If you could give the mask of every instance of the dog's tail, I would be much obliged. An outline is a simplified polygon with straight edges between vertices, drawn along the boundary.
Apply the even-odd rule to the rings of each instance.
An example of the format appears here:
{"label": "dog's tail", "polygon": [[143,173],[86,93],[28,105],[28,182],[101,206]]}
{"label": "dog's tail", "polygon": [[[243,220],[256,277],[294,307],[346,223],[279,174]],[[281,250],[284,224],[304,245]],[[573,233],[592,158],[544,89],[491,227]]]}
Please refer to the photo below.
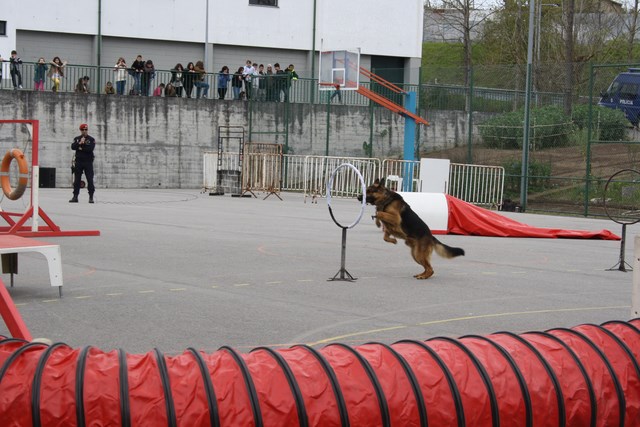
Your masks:
{"label": "dog's tail", "polygon": [[435,245],[435,250],[438,255],[444,258],[453,258],[458,256],[465,255],[465,251],[462,248],[452,247],[442,243],[434,237]]}

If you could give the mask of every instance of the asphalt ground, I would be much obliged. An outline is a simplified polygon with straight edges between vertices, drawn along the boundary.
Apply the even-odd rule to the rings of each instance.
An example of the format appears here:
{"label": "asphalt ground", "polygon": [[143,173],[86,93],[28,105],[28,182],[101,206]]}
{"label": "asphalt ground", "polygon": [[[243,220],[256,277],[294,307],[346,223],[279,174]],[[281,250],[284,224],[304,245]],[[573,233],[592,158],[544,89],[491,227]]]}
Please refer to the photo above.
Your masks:
{"label": "asphalt ground", "polygon": [[[245,353],[258,346],[283,347],[303,343],[320,347],[333,341],[356,345],[374,341],[392,343],[399,340],[487,333],[504,330],[520,332],[631,318],[632,272],[606,271],[619,263],[621,241],[438,236],[445,244],[465,248],[466,256],[448,260],[433,256],[435,275],[426,281],[411,277],[421,271],[402,242],[395,245],[382,241],[382,233],[371,220],[372,207],[367,207],[360,223],[346,232],[346,269],[357,281],[327,281],[340,271],[342,231],[330,218],[325,198],[315,204],[298,193],[282,193],[282,201],[275,197],[241,198],[203,194],[196,190],[96,190],[96,204],[88,204],[87,191],[82,191],[79,204],[69,204],[70,189],[40,189],[40,206],[64,230],[100,230],[100,237],[70,237],[38,238],[61,245],[64,282],[63,298],[49,285],[46,261],[39,253],[21,254],[11,294],[33,336],[66,343],[74,347],[93,345],[106,351],[120,347],[130,353],[144,353],[156,347],[168,353],[179,353],[189,347],[212,352],[225,344]],[[504,213],[517,221],[541,227],[621,232],[621,226],[610,220]],[[354,221],[361,209],[356,199],[333,199],[331,204],[337,219],[346,225]],[[640,231],[638,224],[627,227],[626,259],[632,264],[634,235]],[[22,212],[26,206],[25,198],[15,202],[2,200],[2,210]],[[0,321],[0,335],[9,333]],[[8,288],[9,274],[1,275]]]}

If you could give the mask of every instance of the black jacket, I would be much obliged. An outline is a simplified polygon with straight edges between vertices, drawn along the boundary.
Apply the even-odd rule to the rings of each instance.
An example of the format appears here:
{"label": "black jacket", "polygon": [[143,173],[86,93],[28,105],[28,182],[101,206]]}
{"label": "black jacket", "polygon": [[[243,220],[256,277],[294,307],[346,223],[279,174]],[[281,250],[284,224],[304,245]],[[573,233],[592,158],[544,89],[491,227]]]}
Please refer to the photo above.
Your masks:
{"label": "black jacket", "polygon": [[80,143],[83,137],[82,135],[75,137],[71,145],[71,149],[76,151],[76,162],[92,162],[94,158],[95,139],[89,135],[87,135],[83,138],[85,139],[84,144]]}

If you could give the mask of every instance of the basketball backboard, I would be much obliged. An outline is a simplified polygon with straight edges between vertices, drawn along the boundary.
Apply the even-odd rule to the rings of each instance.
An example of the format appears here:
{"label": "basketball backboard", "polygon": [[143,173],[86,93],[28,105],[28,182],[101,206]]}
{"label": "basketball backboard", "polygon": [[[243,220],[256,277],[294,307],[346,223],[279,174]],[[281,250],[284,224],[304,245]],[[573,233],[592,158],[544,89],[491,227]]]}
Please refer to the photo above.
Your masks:
{"label": "basketball backboard", "polygon": [[360,49],[325,51],[320,51],[319,72],[319,90],[335,90],[335,86],[340,85],[341,90],[357,90],[359,85],[360,63]]}

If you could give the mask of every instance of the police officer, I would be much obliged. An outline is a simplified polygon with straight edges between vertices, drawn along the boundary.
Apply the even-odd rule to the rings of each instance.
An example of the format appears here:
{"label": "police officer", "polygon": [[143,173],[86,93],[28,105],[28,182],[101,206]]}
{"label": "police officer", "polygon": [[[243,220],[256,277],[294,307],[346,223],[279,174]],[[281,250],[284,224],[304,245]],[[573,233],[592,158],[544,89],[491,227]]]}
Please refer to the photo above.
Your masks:
{"label": "police officer", "polygon": [[93,167],[94,154],[93,153],[95,146],[95,139],[88,134],[88,124],[81,124],[79,128],[82,134],[75,137],[71,145],[71,149],[75,151],[74,183],[73,184],[73,196],[69,203],[77,203],[80,189],[82,173],[84,173],[87,180],[87,184],[89,195],[89,203],[94,203],[93,197],[95,190],[93,179],[94,172]]}

